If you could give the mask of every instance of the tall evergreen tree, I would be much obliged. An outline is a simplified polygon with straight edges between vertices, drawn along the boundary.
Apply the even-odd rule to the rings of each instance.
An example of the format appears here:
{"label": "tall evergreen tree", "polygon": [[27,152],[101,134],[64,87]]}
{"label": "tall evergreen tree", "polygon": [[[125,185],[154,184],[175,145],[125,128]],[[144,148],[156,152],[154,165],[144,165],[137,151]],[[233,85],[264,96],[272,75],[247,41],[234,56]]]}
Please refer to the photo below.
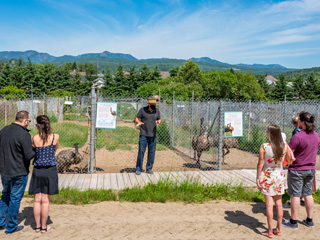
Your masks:
{"label": "tall evergreen tree", "polygon": [[305,80],[300,74],[300,76],[292,80],[293,87],[293,91],[294,97],[295,98],[300,100],[305,99]]}
{"label": "tall evergreen tree", "polygon": [[319,98],[320,93],[319,90],[320,89],[319,84],[319,80],[317,80],[314,74],[315,73],[311,73],[307,78],[305,82],[305,98],[308,99],[315,99]]}
{"label": "tall evergreen tree", "polygon": [[293,93],[291,87],[288,86],[288,82],[284,75],[280,75],[277,82],[276,83],[272,93],[273,99],[279,101],[283,101],[286,96],[287,101],[288,100],[292,100],[293,96]]}

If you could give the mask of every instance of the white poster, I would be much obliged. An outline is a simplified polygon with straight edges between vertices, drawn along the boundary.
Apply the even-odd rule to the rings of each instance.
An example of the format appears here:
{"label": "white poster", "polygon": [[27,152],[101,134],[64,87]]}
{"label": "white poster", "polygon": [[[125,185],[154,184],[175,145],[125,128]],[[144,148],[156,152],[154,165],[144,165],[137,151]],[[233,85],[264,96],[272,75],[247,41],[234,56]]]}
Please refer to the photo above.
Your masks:
{"label": "white poster", "polygon": [[96,124],[96,128],[114,129],[116,128],[117,110],[117,103],[111,102],[97,102],[97,113]]}
{"label": "white poster", "polygon": [[242,111],[228,111],[224,112],[224,128],[225,132],[224,136],[227,137],[242,137],[243,135],[243,115]]}

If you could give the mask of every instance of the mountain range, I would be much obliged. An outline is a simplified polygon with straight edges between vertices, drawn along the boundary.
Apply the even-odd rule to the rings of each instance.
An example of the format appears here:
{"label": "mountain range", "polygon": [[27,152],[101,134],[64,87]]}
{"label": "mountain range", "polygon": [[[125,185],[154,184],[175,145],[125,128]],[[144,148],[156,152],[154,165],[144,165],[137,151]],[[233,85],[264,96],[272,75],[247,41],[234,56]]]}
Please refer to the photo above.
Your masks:
{"label": "mountain range", "polygon": [[136,66],[138,67],[146,64],[150,67],[158,66],[160,71],[167,71],[175,66],[179,66],[188,60],[196,62],[202,70],[208,71],[227,70],[232,68],[236,71],[242,71],[246,72],[250,71],[256,74],[272,74],[276,75],[290,71],[295,70],[287,68],[278,64],[270,64],[266,65],[262,64],[252,64],[252,65],[240,63],[241,64],[232,64],[226,63],[207,57],[184,59],[155,58],[145,59],[138,59],[129,54],[117,53],[112,53],[108,51],[105,51],[101,53],[88,53],[75,56],[69,55],[64,55],[59,57],[53,56],[47,53],[42,53],[32,50],[26,51],[0,51],[0,58],[5,59],[17,59],[21,58],[27,62],[29,58],[32,63],[38,63],[51,62],[57,64],[64,64],[67,62],[72,62],[81,63],[90,62],[98,65],[99,70],[105,69],[106,64],[112,69],[116,68],[120,62],[125,67]]}

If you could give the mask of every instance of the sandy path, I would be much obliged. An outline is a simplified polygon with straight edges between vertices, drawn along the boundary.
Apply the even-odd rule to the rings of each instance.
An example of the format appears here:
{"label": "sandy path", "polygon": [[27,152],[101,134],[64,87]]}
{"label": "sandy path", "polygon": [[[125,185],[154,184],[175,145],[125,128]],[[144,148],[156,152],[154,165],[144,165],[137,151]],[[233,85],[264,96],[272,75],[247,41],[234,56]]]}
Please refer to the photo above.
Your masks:
{"label": "sandy path", "polygon": [[[264,203],[246,203],[219,201],[213,201],[208,203],[200,204],[168,203],[140,203],[118,202],[104,202],[97,204],[86,205],[82,206],[64,205],[51,205],[50,220],[52,228],[47,234],[43,234],[35,233],[33,229],[34,223],[32,212],[32,203],[30,199],[23,199],[18,217],[18,222],[26,229],[7,237],[2,230],[0,233],[0,239],[121,239],[268,239],[259,235],[259,231],[264,231],[266,227],[266,218],[264,214],[265,210]],[[314,219],[316,227],[311,230],[299,223],[299,230],[295,231],[289,229],[282,229],[283,237],[274,237],[274,239],[319,239],[320,231],[320,216],[316,213]],[[305,216],[305,211],[301,207],[299,217],[301,221]],[[320,212],[320,205],[315,205],[315,213]],[[284,208],[284,215],[286,219],[289,215],[288,210]]]}

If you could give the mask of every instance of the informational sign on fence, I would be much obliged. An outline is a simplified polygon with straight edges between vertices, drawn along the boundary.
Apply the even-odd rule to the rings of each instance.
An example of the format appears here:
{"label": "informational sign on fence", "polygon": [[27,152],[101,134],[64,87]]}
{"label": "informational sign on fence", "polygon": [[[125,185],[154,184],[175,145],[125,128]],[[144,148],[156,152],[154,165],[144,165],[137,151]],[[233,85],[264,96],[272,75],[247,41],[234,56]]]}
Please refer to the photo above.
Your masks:
{"label": "informational sign on fence", "polygon": [[243,135],[243,115],[242,111],[225,111],[224,114],[224,136],[227,137],[242,137]]}
{"label": "informational sign on fence", "polygon": [[96,128],[113,129],[117,128],[116,127],[117,111],[117,103],[113,102],[97,102],[97,111],[96,124]]}

